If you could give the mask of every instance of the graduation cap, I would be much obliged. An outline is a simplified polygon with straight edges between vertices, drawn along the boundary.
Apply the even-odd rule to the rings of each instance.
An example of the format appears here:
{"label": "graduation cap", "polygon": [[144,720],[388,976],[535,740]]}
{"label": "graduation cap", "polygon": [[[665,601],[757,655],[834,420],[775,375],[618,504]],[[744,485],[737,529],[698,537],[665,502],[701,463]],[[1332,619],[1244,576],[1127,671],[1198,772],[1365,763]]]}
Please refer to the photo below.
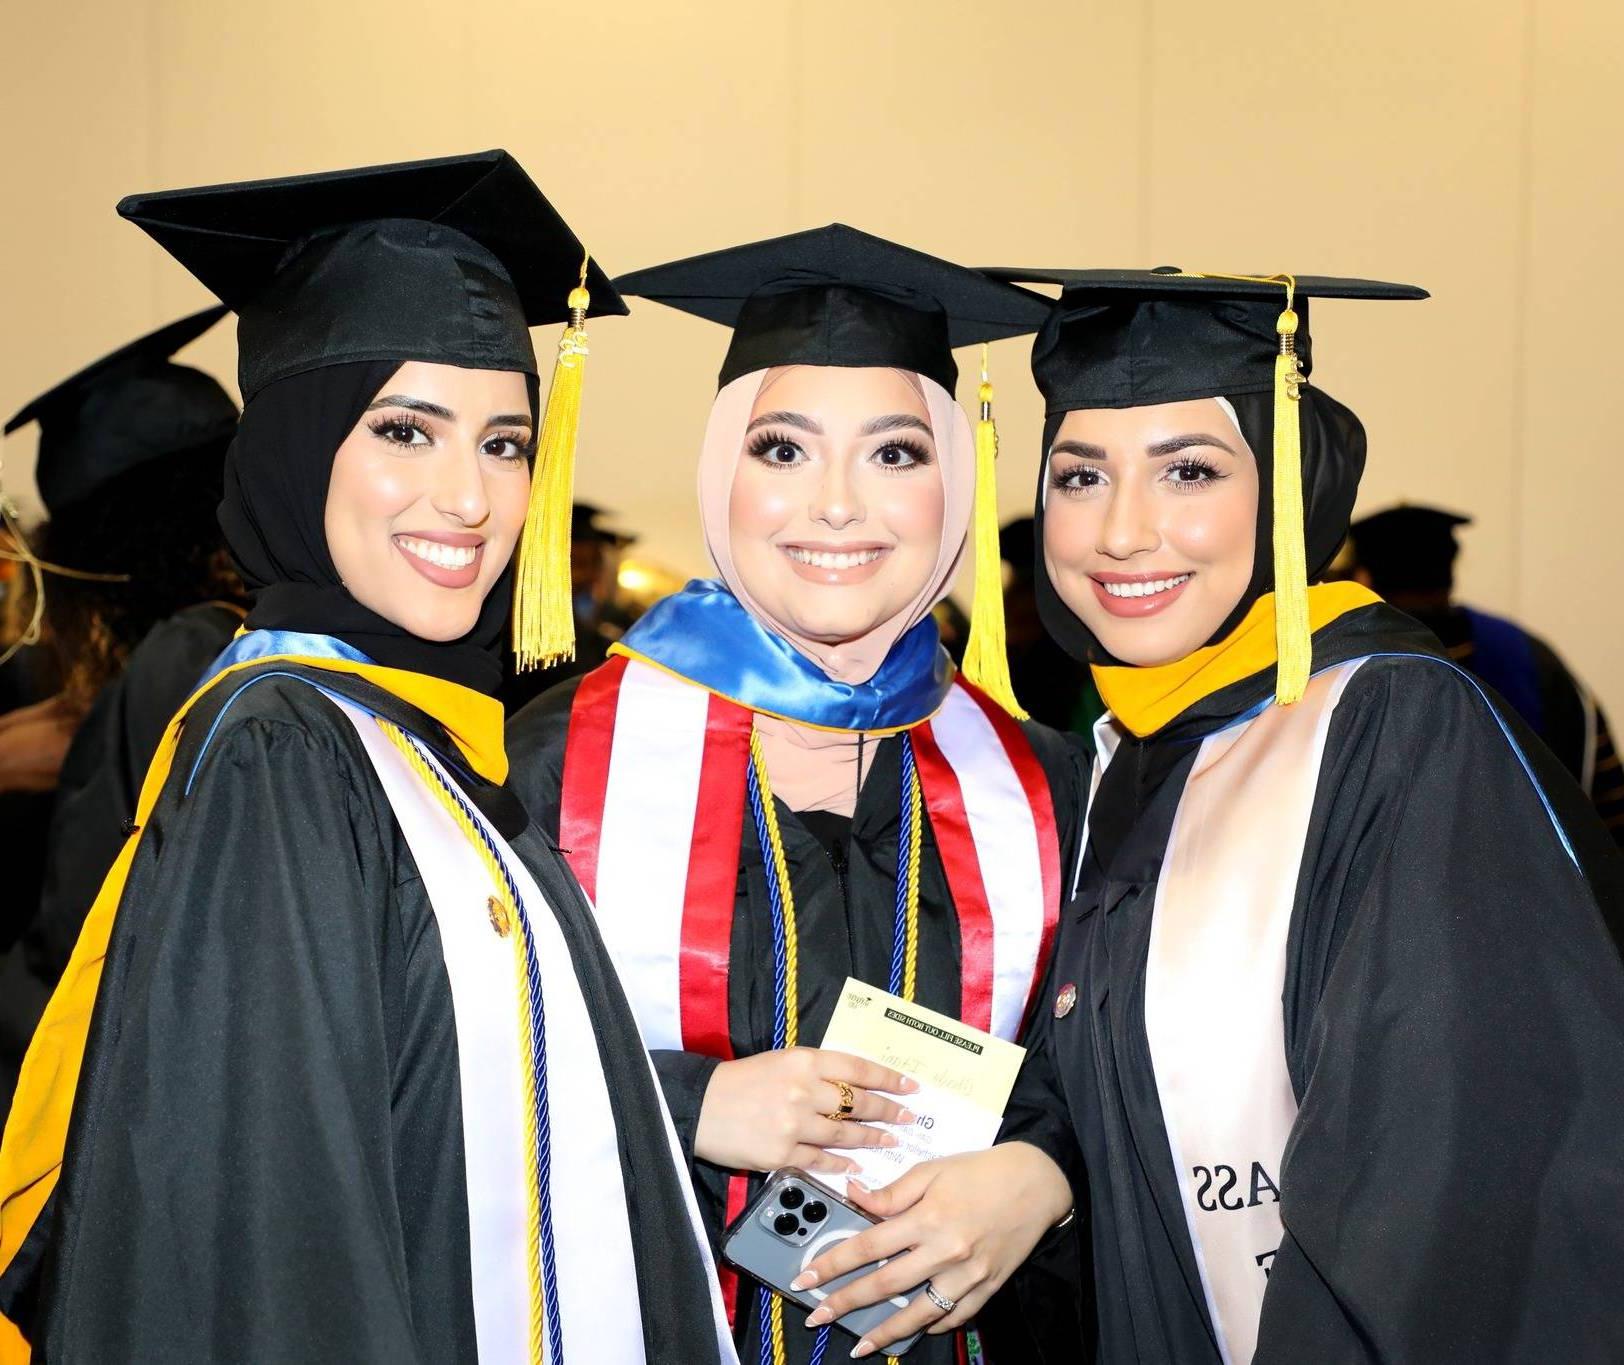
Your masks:
{"label": "graduation cap", "polygon": [[[245,400],[276,379],[323,366],[361,360],[412,359],[477,368],[537,371],[527,328],[567,320],[586,254],[583,245],[511,155],[496,149],[463,156],[129,196],[118,205],[120,215],[141,227],[238,313],[241,386]],[[628,311],[602,271],[587,265],[588,316]]]}
{"label": "graduation cap", "polygon": [[572,656],[575,644],[568,567],[570,505],[586,317],[628,311],[606,276],[515,159],[500,149],[462,156],[130,196],[117,207],[239,313],[239,373],[245,402],[275,381],[332,364],[393,359],[537,374],[529,326],[566,322],[539,440],[530,516],[521,545],[515,595],[515,637],[521,668]]}
{"label": "graduation cap", "polygon": [[624,293],[647,298],[733,328],[733,337],[720,372],[719,387],[751,371],[792,364],[851,367],[895,367],[928,376],[952,393],[958,377],[952,349],[1037,331],[1047,316],[1050,301],[953,263],[838,223],[700,255],[623,275],[614,282]]}
{"label": "graduation cap", "polygon": [[[1152,270],[1041,270],[995,267],[986,272],[994,278],[1062,286],[1062,290],[1034,344],[1032,368],[1049,414],[1088,408],[1119,408],[1272,390],[1280,347],[1279,325],[1288,276],[1253,277],[1188,274],[1168,266]],[[1293,290],[1296,327],[1292,346],[1303,378],[1311,372],[1312,355],[1307,323],[1309,298],[1420,300],[1429,295],[1415,286],[1356,279],[1296,275]]]}
{"label": "graduation cap", "polygon": [[588,502],[576,501],[572,509],[572,539],[578,542],[597,543],[623,549],[635,543],[638,538],[635,534],[619,531],[602,524],[600,519],[611,514],[604,509]]}
{"label": "graduation cap", "polygon": [[1429,506],[1401,505],[1374,513],[1353,523],[1349,529],[1355,564],[1367,571],[1377,592],[1447,590],[1453,582],[1452,568],[1459,551],[1455,530],[1472,524],[1472,518]]}
{"label": "graduation cap", "polygon": [[196,450],[229,439],[235,429],[239,411],[221,386],[207,373],[171,362],[171,356],[217,323],[228,310],[217,305],[171,323],[99,359],[26,404],[3,427],[7,435],[34,421],[41,427],[35,479],[42,502],[53,516],[90,496],[117,477],[149,461]]}
{"label": "graduation cap", "polygon": [[[927,376],[952,394],[958,375],[952,349],[1034,332],[1049,315],[1048,299],[962,266],[837,223],[644,269],[616,279],[617,288],[731,327],[734,333],[719,375],[719,387],[745,374],[778,366],[893,367]],[[996,435],[991,408],[993,393],[982,353],[974,519],[975,591],[964,673],[1013,714],[1024,717],[1009,683],[1003,620],[995,486]]]}
{"label": "graduation cap", "polygon": [[1299,404],[1312,362],[1306,311],[1310,297],[1415,301],[1429,296],[1419,287],[1368,280],[1282,274],[1264,276],[1183,271],[1171,266],[1148,270],[1080,270],[989,267],[985,273],[998,280],[1059,285],[1062,291],[1034,344],[1032,367],[1049,416],[1082,409],[1135,407],[1249,393],[1274,392],[1273,505],[1275,608],[1278,659],[1276,700],[1285,705],[1301,699],[1312,663],[1303,521]]}

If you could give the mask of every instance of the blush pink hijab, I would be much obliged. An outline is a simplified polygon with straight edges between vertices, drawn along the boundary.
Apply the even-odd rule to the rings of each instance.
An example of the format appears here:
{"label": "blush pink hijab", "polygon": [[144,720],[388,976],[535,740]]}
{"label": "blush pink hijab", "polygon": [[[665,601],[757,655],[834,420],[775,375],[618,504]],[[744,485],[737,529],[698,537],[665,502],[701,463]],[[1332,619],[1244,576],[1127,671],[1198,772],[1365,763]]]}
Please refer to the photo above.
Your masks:
{"label": "blush pink hijab", "polygon": [[[717,395],[707,423],[699,465],[699,503],[707,549],[724,584],[764,628],[786,641],[835,681],[861,683],[871,679],[899,639],[927,616],[948,593],[964,554],[973,511],[975,484],[975,451],[970,422],[951,394],[931,378],[899,370],[923,397],[931,426],[944,493],[943,531],[932,573],[907,607],[856,639],[831,644],[807,639],[776,619],[750,593],[738,574],[731,549],[730,497],[752,411],[762,391],[786,371],[782,368],[751,372],[728,383]],[[756,719],[773,791],[793,810],[824,810],[848,816],[854,813],[857,793],[875,747],[857,732],[827,731],[759,714]]]}

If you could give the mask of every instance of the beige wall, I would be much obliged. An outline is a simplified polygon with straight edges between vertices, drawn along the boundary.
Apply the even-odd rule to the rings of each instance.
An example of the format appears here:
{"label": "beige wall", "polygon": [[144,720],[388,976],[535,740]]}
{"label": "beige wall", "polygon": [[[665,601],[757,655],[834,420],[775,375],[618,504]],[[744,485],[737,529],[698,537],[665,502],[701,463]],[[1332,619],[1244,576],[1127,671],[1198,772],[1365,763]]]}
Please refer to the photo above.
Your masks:
{"label": "beige wall", "polygon": [[[1616,392],[1611,341],[1624,308],[1624,184],[1617,169],[1624,126],[1624,7],[1611,0],[1393,0],[1285,6],[1254,0],[982,0],[554,4],[547,0],[286,0],[264,7],[191,0],[11,0],[0,107],[5,189],[0,224],[0,407],[6,410],[102,351],[207,299],[198,285],[111,209],[124,192],[505,146],[516,153],[612,270],[837,219],[972,263],[1114,264],[1361,274],[1418,281],[1435,293],[1425,305],[1326,304],[1315,311],[1317,381],[1361,411],[1373,436],[1364,507],[1407,496],[1472,512],[1462,577],[1472,600],[1515,614],[1551,639],[1624,721],[1624,634],[1615,594],[1624,574],[1617,473],[1624,442],[1603,404]],[[704,568],[692,507],[691,462],[725,336],[711,326],[650,306],[595,328],[579,490],[648,532],[647,549],[680,569]],[[1029,505],[1039,424],[1021,342],[995,347],[1005,453],[1000,478],[1006,516]],[[229,374],[231,341],[224,330],[194,348],[195,363]],[[30,436],[4,445],[10,487],[31,465]]]}

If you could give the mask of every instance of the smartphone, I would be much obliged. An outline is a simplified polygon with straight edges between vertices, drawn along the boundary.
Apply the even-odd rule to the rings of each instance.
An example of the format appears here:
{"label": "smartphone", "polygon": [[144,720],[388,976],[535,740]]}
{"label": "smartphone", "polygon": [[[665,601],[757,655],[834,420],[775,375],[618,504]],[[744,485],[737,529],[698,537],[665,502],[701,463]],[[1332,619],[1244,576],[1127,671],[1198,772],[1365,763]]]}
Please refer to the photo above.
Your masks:
{"label": "smartphone", "polygon": [[[878,1221],[799,1168],[783,1168],[771,1174],[762,1190],[727,1231],[722,1251],[728,1262],[810,1313],[831,1293],[877,1269],[885,1260],[864,1265],[826,1284],[801,1291],[790,1290],[789,1284],[816,1258],[840,1242],[869,1229]],[[835,1324],[861,1338],[925,1292],[923,1282],[904,1293],[838,1318]],[[903,1355],[918,1341],[922,1331],[884,1348],[884,1354]]]}

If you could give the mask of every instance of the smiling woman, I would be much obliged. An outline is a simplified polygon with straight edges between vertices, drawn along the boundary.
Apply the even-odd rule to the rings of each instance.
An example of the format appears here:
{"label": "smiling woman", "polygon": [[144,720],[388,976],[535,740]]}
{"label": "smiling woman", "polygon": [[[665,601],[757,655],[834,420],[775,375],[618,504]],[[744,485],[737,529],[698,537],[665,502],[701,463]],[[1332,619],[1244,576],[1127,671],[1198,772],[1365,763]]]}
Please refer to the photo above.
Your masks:
{"label": "smiling woman", "polygon": [[[1069,1179],[1091,1223],[1099,1359],[1174,1365],[1375,1361],[1614,1362],[1624,1358],[1624,1315],[1613,1269],[1624,1262],[1618,1114],[1624,1109],[1624,971],[1608,932],[1624,926],[1624,864],[1582,792],[1501,701],[1453,665],[1426,631],[1355,584],[1314,582],[1345,536],[1367,449],[1361,421],[1310,379],[1309,298],[1416,299],[1422,290],[1359,280],[1087,271],[1020,273],[1065,287],[1034,348],[1034,373],[1048,408],[1036,517],[1038,598],[1047,630],[1090,666],[1111,712],[1099,723],[1087,837],[1000,1145],[915,1170],[866,1204],[887,1220],[809,1267],[826,1281],[878,1256],[908,1255],[830,1296],[831,1312],[875,1302],[924,1270],[951,1301],[1002,1275],[1022,1253],[1021,1225]],[[876,1330],[882,1342],[916,1331],[931,1307],[916,1304]],[[1012,1198],[1011,1170],[1040,1173]]]}
{"label": "smiling woman", "polygon": [[[1060,861],[1077,837],[1082,770],[1060,736],[1018,722],[985,692],[953,672],[931,615],[961,566],[973,513],[992,511],[969,421],[955,401],[953,347],[1021,333],[1046,315],[1044,301],[933,257],[837,225],[643,270],[618,284],[728,325],[733,331],[698,458],[699,507],[716,574],[657,605],[619,642],[606,666],[543,697],[516,717],[510,730],[517,786],[571,856],[630,989],[715,1237],[772,1169],[789,1163],[836,1175],[853,1164],[838,1149],[895,1144],[877,1122],[910,1122],[903,1079],[874,1063],[817,1048],[847,977],[858,977],[1007,1038],[1018,1031],[1058,910]],[[736,1339],[746,1359],[801,1365],[846,1353],[806,1295],[789,1302],[761,1286],[733,1287]],[[949,1365],[959,1344],[946,1332],[917,1344],[908,1360]],[[1015,1336],[1001,1358],[1033,1359],[1032,1343]],[[985,1294],[948,1328],[966,1324]]]}
{"label": "smiling woman", "polygon": [[520,373],[460,368],[414,361],[397,370],[334,455],[325,508],[325,532],[335,568],[352,597],[373,611],[425,640],[450,641],[466,635],[475,627],[484,601],[517,547],[528,509],[535,427],[526,377]]}
{"label": "smiling woman", "polygon": [[[793,366],[769,372],[760,385],[745,432],[744,459],[736,459],[728,506],[728,541],[742,599],[756,607],[805,650],[831,662],[839,647],[867,639],[887,621],[913,625],[939,574],[946,498],[930,417],[920,380],[895,369]],[[900,630],[867,647],[881,656]]]}
{"label": "smiling woman", "polygon": [[1259,482],[1257,463],[1226,402],[1209,398],[1144,408],[1078,410],[1064,414],[1052,446],[1044,490],[1045,536],[1042,548],[1050,578],[1109,654],[1129,664],[1150,665],[1170,662],[1209,642],[1235,608],[1252,577]]}
{"label": "smiling woman", "polygon": [[[582,268],[582,246],[511,157],[492,154],[141,196],[122,208],[238,309],[243,420],[228,458],[221,524],[254,602],[244,630],[165,732],[123,853],[106,881],[25,1064],[0,1163],[0,1360],[28,1358],[13,1326],[52,1361],[311,1361],[734,1361],[699,1216],[647,1054],[580,890],[508,785],[497,655],[513,608],[515,552],[558,507],[530,496],[540,389],[529,327],[567,321],[559,365],[579,365],[589,286],[600,311],[624,310],[606,278]],[[574,458],[561,440],[545,459]]]}

